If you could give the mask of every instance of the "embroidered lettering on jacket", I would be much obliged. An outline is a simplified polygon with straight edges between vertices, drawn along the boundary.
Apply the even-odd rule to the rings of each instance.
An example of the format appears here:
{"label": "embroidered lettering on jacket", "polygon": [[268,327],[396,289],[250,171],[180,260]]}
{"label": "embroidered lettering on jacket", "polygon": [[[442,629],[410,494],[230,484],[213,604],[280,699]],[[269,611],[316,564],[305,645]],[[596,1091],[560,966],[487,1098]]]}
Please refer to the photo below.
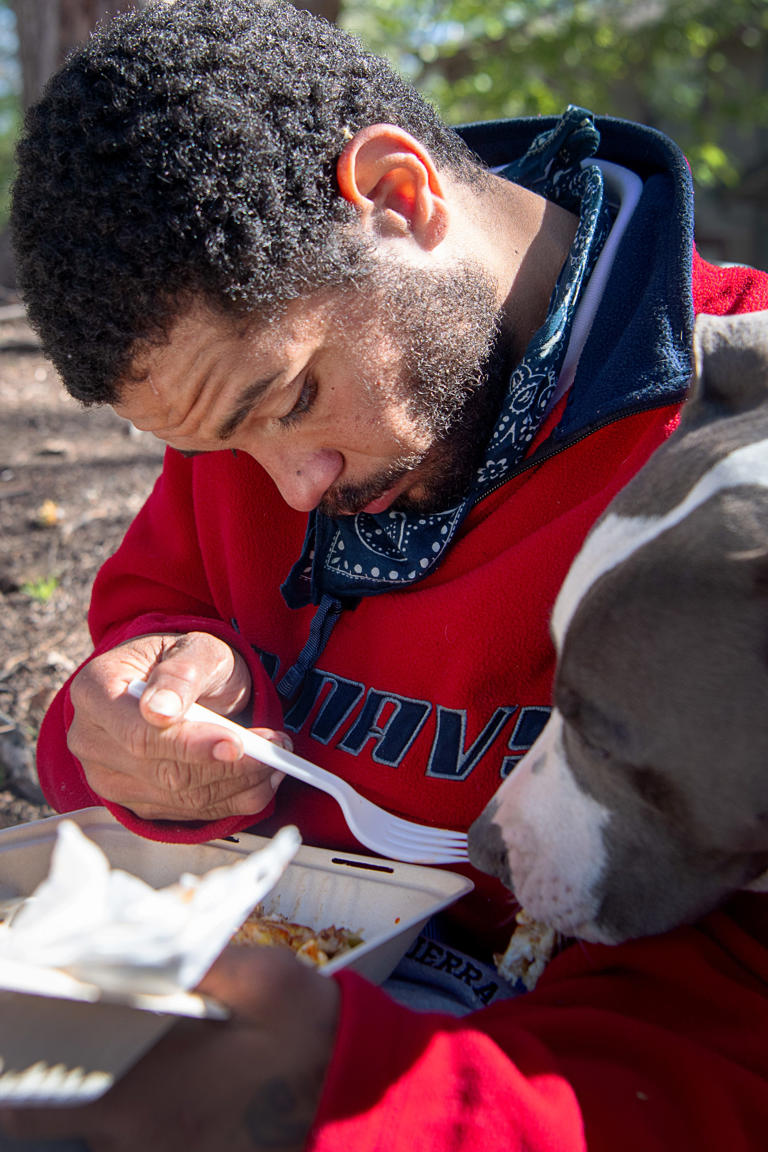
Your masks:
{"label": "embroidered lettering on jacket", "polygon": [[488,979],[488,972],[480,967],[465,955],[455,953],[441,943],[419,936],[406,954],[405,958],[423,967],[440,972],[471,989],[476,999],[483,1005],[488,1005],[494,998],[499,989],[499,983]]}
{"label": "embroidered lettering on jacket", "polygon": [[[429,721],[434,726],[425,775],[435,778],[460,781],[466,779],[491,747],[506,736],[508,754],[503,757],[500,774],[505,777],[533,743],[545,724],[550,712],[549,707],[509,705],[496,707],[476,737],[467,743],[467,711],[376,689],[315,667],[308,672],[300,690],[285,712],[284,723],[287,731],[304,733],[321,744],[334,746],[354,756],[367,752],[374,762],[393,767],[402,763],[415,739]],[[254,647],[272,680],[278,676],[279,659]]]}

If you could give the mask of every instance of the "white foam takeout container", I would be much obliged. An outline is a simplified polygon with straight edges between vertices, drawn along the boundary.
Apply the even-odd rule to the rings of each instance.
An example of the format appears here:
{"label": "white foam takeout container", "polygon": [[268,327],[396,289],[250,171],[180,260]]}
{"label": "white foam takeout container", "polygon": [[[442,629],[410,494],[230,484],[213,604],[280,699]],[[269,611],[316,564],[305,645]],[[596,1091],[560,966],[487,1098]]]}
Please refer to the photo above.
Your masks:
{"label": "white foam takeout container", "polygon": [[[57,969],[28,970],[27,975],[0,973],[0,1106],[83,1104],[100,1096],[155,1043],[179,1016],[222,1018],[221,1007],[194,993],[154,995],[104,989],[75,980]],[[364,943],[319,969],[328,976],[346,967],[377,983],[387,978],[429,917],[470,891],[473,883],[460,873],[302,846],[271,893],[261,902],[265,910],[318,929],[334,925],[358,931]],[[0,830],[0,891],[27,896],[46,878],[59,823],[71,819],[101,848],[112,864],[161,889],[186,872],[198,875],[241,858],[268,843],[264,838],[248,834],[198,845],[165,844],[144,839],[126,830],[104,808],[92,808]]]}

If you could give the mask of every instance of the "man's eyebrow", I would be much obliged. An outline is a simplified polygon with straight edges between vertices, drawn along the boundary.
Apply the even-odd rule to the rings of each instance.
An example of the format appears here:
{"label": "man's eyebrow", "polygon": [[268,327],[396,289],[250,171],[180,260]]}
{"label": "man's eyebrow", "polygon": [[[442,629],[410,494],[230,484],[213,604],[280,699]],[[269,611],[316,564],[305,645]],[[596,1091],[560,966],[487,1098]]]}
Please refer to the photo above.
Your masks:
{"label": "man's eyebrow", "polygon": [[230,413],[218,426],[216,430],[217,439],[224,440],[229,439],[270,387],[279,377],[282,373],[278,372],[271,377],[252,382],[243,389],[236,398],[234,405]]}

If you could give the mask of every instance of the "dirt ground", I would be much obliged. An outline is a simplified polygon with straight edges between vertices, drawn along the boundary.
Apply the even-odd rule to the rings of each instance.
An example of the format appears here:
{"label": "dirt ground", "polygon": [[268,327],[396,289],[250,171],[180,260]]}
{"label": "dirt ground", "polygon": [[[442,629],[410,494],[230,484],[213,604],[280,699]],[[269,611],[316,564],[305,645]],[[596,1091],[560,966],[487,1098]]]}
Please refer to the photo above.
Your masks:
{"label": "dirt ground", "polygon": [[0,303],[0,828],[51,813],[40,792],[34,765],[34,747],[42,715],[56,690],[90,650],[86,618],[92,579],[105,558],[115,550],[134,515],[144,501],[161,467],[162,445],[151,436],[137,432],[108,409],[85,409],[67,396],[53,367],[45,360],[18,304]]}

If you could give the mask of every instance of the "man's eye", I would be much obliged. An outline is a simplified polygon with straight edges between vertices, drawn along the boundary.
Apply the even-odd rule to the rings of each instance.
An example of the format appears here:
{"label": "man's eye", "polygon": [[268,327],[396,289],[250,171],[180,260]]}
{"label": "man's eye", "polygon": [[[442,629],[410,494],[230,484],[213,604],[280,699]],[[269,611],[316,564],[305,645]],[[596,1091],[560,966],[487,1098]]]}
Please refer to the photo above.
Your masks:
{"label": "man's eye", "polygon": [[317,393],[317,384],[313,377],[307,376],[296,402],[290,412],[279,418],[279,422],[282,426],[286,427],[296,422],[310,411],[316,399]]}

